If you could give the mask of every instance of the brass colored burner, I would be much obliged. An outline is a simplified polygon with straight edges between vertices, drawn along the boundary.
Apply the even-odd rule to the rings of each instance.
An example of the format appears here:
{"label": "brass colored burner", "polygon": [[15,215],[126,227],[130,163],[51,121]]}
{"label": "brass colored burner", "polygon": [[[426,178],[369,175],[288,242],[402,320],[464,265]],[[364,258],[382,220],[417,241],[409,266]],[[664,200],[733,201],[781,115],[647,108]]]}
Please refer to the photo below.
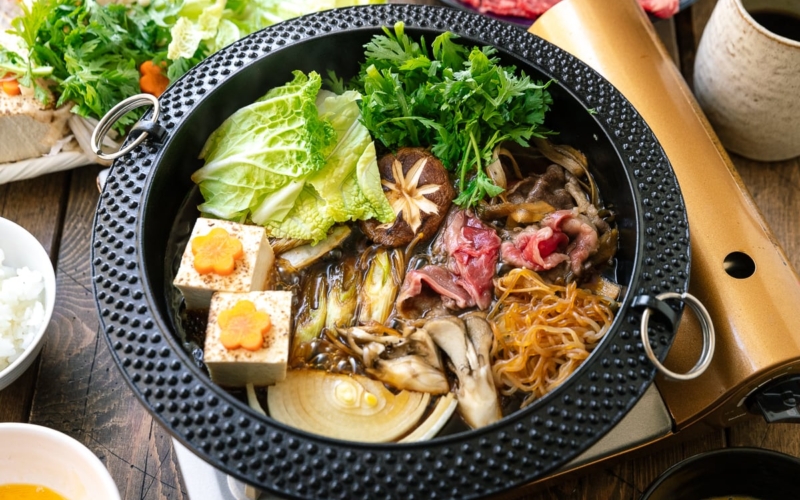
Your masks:
{"label": "brass colored burner", "polygon": [[[800,280],[771,232],[680,73],[661,44],[650,21],[634,1],[596,2],[592,0],[567,0],[550,9],[529,30],[578,57],[613,83],[641,114],[662,145],[676,173],[687,207],[690,227],[692,260],[690,292],[701,300],[711,314],[717,334],[717,349],[711,365],[702,376],[690,382],[670,381],[657,376],[657,385],[679,430],[699,420],[722,427],[747,414],[746,395],[773,378],[800,372],[800,332],[796,324],[800,299]],[[686,314],[665,364],[678,372],[690,370],[698,358],[702,336],[694,315]]]}

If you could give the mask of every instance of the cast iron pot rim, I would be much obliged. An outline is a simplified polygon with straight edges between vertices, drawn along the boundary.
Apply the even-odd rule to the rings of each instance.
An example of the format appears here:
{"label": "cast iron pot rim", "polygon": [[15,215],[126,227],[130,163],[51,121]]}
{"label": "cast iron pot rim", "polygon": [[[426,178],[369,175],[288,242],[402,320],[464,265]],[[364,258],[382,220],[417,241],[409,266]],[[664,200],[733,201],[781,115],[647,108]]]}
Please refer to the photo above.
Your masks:
{"label": "cast iron pot rim", "polygon": [[[614,87],[571,55],[532,35],[478,15],[441,7],[413,5],[375,5],[323,12],[272,26],[240,41],[210,57],[174,84],[160,100],[171,108],[158,120],[170,133],[163,146],[138,147],[115,162],[96,212],[92,251],[94,288],[102,325],[112,353],[126,380],[151,413],[170,433],[211,464],[240,479],[277,494],[297,498],[346,498],[410,494],[401,490],[418,484],[420,494],[471,498],[506,490],[537,478],[572,459],[606,433],[637,402],[655,374],[638,341],[638,318],[628,307],[635,294],[685,291],[688,286],[689,250],[688,222],[676,179],[663,152],[644,121]],[[163,288],[149,286],[141,258],[142,212],[160,156],[178,130],[190,120],[194,98],[206,99],[222,82],[195,81],[195,76],[212,68],[222,68],[222,81],[274,51],[322,36],[333,30],[373,30],[404,19],[408,30],[437,31],[449,29],[476,43],[491,44],[513,58],[526,60],[548,76],[557,76],[561,86],[587,108],[595,108],[595,119],[616,149],[632,189],[639,235],[629,290],[613,326],[590,358],[560,387],[526,409],[484,428],[417,444],[369,444],[338,441],[298,431],[262,417],[209,381],[175,342],[165,321],[158,315],[149,291]],[[657,284],[658,261],[667,247],[683,260],[673,267],[671,276]],[[675,334],[654,324],[650,333],[657,353],[662,360]],[[673,227],[664,227],[650,213],[658,204],[672,209]],[[345,489],[336,481],[337,470],[351,474]],[[652,230],[651,249],[645,245],[642,235]],[[176,120],[173,112],[188,106],[186,115]],[[455,482],[453,477],[470,477],[468,484]],[[483,469],[492,473],[479,477],[474,471]],[[382,484],[388,485],[380,492],[371,488]],[[464,473],[450,476],[450,469]],[[628,352],[627,366],[621,359]]]}

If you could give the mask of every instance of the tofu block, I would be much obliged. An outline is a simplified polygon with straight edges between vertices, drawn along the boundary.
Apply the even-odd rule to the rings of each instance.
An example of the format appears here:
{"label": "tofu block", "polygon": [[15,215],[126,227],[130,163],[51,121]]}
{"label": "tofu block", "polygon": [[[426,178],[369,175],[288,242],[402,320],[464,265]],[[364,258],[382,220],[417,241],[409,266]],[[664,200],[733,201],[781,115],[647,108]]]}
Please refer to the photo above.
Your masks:
{"label": "tofu block", "polygon": [[[33,96],[20,95],[12,96],[0,91],[0,157],[0,164],[36,158],[48,153],[54,145],[66,135],[69,129],[67,123],[71,114],[71,105],[66,105],[56,109],[49,109],[45,107]],[[2,6],[4,2],[0,2],[0,20],[3,19]],[[54,102],[50,94],[50,102]],[[0,28],[1,33],[6,28]]]}
{"label": "tofu block", "polygon": [[[267,279],[274,265],[274,253],[267,239],[265,227],[241,224],[222,220],[198,218],[183,254],[178,272],[173,283],[183,294],[187,309],[208,309],[214,291],[239,292],[264,291],[268,285]],[[191,242],[195,237],[206,235],[213,229],[218,227],[225,229],[229,235],[237,237],[242,244],[244,256],[236,261],[233,273],[227,276],[211,273],[202,275],[195,270]]]}
{"label": "tofu block", "polygon": [[[266,291],[264,292],[236,293],[219,292],[214,294],[211,303],[204,347],[204,361],[214,382],[222,386],[233,387],[242,387],[249,383],[259,386],[271,385],[286,378],[291,329],[291,311],[292,293],[285,291]],[[270,314],[272,326],[266,334],[262,350],[252,351],[242,348],[229,350],[220,343],[221,328],[218,323],[218,316],[222,311],[233,308],[239,300],[249,300],[255,305],[257,310]]]}

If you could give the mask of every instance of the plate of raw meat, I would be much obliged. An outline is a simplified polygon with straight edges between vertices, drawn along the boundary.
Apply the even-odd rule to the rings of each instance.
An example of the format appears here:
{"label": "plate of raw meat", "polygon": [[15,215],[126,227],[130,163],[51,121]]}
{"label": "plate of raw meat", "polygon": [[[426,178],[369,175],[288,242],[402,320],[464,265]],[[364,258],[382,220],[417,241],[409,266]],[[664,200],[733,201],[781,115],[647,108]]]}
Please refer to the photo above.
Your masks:
{"label": "plate of raw meat", "polygon": [[[559,2],[561,0],[440,0],[445,4],[450,6],[480,13],[527,29],[537,17]],[[637,0],[653,20],[664,18],[668,18],[694,3],[697,0]]]}

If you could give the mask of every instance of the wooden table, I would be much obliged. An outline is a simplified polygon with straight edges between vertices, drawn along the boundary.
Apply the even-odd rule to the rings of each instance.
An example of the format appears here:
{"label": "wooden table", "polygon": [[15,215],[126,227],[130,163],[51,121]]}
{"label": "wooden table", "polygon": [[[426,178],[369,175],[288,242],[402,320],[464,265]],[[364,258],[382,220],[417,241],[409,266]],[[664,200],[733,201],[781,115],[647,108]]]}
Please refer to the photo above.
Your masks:
{"label": "wooden table", "polygon": [[[33,233],[49,252],[56,267],[58,292],[55,309],[42,353],[34,366],[8,388],[0,392],[0,422],[28,422],[57,429],[84,443],[107,465],[124,499],[187,499],[169,436],[151,417],[124,382],[100,333],[90,277],[90,244],[93,215],[98,197],[94,179],[100,167],[88,167],[0,186],[0,216],[13,220]],[[551,484],[543,491],[518,498],[635,499],[657,475],[673,464],[696,453],[728,446],[757,446],[800,456],[800,429],[792,424],[768,425],[756,418],[728,429],[719,430],[691,442],[674,446],[635,460],[624,461],[596,472]],[[796,269],[800,267],[800,159],[771,163],[761,163],[734,156],[733,162]],[[673,50],[679,54],[684,75],[690,80],[694,49],[715,0],[703,0],[661,28]]]}

